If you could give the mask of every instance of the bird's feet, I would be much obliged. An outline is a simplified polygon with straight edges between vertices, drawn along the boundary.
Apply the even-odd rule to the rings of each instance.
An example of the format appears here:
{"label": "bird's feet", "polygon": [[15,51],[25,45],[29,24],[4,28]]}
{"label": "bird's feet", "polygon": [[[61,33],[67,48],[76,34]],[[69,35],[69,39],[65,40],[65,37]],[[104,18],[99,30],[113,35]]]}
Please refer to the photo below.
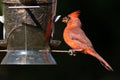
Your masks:
{"label": "bird's feet", "polygon": [[72,56],[76,56],[76,52],[82,51],[82,49],[70,49],[68,52],[69,55]]}
{"label": "bird's feet", "polygon": [[71,49],[68,51],[68,54],[71,56],[76,56],[75,51]]}

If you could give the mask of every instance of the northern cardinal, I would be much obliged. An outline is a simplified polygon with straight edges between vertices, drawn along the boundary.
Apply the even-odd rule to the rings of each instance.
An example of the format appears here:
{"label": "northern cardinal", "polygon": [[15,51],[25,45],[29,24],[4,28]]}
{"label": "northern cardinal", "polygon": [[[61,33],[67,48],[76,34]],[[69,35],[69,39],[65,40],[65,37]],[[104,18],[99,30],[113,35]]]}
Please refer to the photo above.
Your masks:
{"label": "northern cardinal", "polygon": [[76,11],[74,12],[73,12],[69,14],[65,17],[62,19],[62,22],[66,23],[67,25],[65,29],[64,28],[63,36],[64,40],[66,43],[67,44],[73,49],[70,50],[71,54],[72,56],[73,54],[73,52],[78,51],[80,51],[86,54],[88,54],[98,59],[103,66],[109,71],[113,71],[112,67],[95,51],[90,40],[88,39],[84,32],[81,28],[81,22],[79,18],[80,11]]}

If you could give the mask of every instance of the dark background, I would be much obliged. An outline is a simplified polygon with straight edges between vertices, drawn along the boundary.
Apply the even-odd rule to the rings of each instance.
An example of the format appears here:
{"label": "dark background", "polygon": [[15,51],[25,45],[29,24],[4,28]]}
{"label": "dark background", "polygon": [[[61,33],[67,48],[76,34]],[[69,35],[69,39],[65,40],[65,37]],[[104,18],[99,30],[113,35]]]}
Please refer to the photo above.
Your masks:
{"label": "dark background", "polygon": [[[0,65],[0,80],[33,80],[37,79],[42,80],[120,80],[120,48],[120,21],[120,1],[118,0],[58,0],[58,3],[57,14],[61,14],[62,16],[63,17],[72,12],[76,10],[80,10],[81,11],[79,19],[80,17],[82,24],[82,28],[85,32],[86,34],[92,42],[97,52],[113,67],[114,71],[112,72],[107,71],[104,67],[102,67],[100,63],[94,58],[88,55],[80,54],[82,53],[79,54],[75,57],[69,56],[68,54],[64,53],[58,54],[52,53],[52,54],[55,59],[57,63],[57,65],[53,66],[6,66]],[[56,33],[54,39],[58,39],[62,41],[61,45],[58,47],[52,49],[63,49],[68,50],[70,47],[67,46],[63,40],[62,35],[62,33],[65,27],[65,24],[60,21],[62,20],[60,20],[55,24],[56,26]],[[0,60],[2,60],[5,54],[6,53],[0,53]],[[2,24],[0,24],[0,32],[2,36]]]}

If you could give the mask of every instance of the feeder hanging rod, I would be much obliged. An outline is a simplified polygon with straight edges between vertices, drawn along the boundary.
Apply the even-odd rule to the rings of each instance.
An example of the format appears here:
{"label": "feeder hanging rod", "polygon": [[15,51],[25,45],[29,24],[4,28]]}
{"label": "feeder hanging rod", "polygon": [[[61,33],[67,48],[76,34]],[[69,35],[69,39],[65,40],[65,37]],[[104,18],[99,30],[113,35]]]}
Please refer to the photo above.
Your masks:
{"label": "feeder hanging rod", "polygon": [[8,8],[12,9],[16,9],[29,8],[40,8],[40,6],[9,6]]}

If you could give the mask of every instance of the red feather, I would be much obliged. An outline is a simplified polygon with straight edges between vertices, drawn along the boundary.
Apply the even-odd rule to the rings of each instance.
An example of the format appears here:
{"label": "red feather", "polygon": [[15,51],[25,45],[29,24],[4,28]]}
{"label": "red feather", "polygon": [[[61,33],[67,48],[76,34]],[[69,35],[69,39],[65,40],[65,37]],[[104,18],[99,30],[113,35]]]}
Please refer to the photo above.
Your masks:
{"label": "red feather", "polygon": [[67,15],[70,17],[74,17],[78,18],[80,14],[80,13],[79,9],[78,11],[73,12]]}
{"label": "red feather", "polygon": [[50,35],[52,27],[52,19],[51,21],[52,17],[52,12],[51,12],[48,22],[47,27],[45,33],[45,41],[49,40]]}

